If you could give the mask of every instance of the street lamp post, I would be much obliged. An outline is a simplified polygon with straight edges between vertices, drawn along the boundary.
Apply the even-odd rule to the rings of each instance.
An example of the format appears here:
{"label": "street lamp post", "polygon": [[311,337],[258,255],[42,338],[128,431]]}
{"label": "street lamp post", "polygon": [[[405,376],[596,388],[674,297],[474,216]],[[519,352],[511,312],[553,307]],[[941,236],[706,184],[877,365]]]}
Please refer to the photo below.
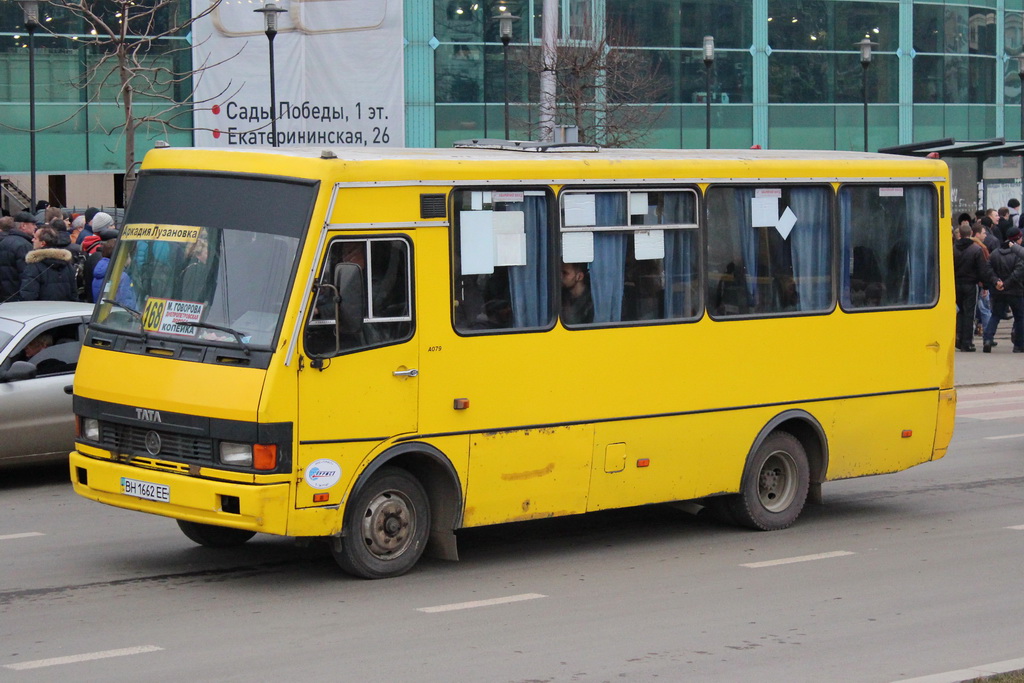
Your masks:
{"label": "street lamp post", "polygon": [[29,130],[30,136],[30,180],[31,202],[30,211],[35,211],[37,199],[36,170],[36,127],[34,41],[34,34],[39,25],[38,21],[39,15],[38,0],[18,0],[24,12],[25,20],[25,28],[29,36],[28,46],[29,52],[29,80],[30,116]]}
{"label": "street lamp post", "polygon": [[703,41],[703,61],[705,68],[705,90],[706,112],[706,148],[711,149],[711,70],[714,63],[715,53],[714,36],[704,36]]}
{"label": "street lamp post", "polygon": [[258,8],[252,11],[263,14],[265,25],[265,32],[268,38],[269,44],[270,99],[270,107],[272,142],[272,147],[278,147],[278,141],[276,117],[275,67],[274,58],[274,39],[277,34],[278,14],[287,11],[273,2],[268,2],[262,8]]}
{"label": "street lamp post", "polygon": [[867,72],[872,60],[872,48],[877,46],[878,44],[871,41],[867,36],[853,46],[860,48],[860,61],[862,68],[862,90],[863,112],[864,151],[867,152],[869,148],[868,135],[868,89]]}
{"label": "street lamp post", "polygon": [[503,48],[503,63],[504,73],[503,77],[504,85],[504,133],[506,141],[510,138],[509,125],[509,79],[508,56],[508,49],[512,36],[513,31],[512,26],[513,21],[519,19],[504,8],[500,14],[494,17],[499,23],[499,33]]}
{"label": "street lamp post", "polygon": [[1018,65],[1018,74],[1021,81],[1021,139],[1024,140],[1024,51],[1017,55]]}

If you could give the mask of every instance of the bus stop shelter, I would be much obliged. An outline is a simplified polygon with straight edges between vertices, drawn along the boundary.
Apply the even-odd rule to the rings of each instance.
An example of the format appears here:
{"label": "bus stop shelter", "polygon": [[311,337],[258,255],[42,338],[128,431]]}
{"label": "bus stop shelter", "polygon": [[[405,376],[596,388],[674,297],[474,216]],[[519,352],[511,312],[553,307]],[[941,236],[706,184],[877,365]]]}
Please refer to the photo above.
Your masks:
{"label": "bus stop shelter", "polygon": [[881,148],[878,152],[885,153],[940,158],[949,164],[951,179],[951,197],[952,221],[961,213],[973,214],[980,209],[1004,207],[1012,197],[1024,201],[1024,191],[1021,184],[1024,167],[1024,141],[1007,141],[1003,138],[971,141],[957,141],[953,137]]}

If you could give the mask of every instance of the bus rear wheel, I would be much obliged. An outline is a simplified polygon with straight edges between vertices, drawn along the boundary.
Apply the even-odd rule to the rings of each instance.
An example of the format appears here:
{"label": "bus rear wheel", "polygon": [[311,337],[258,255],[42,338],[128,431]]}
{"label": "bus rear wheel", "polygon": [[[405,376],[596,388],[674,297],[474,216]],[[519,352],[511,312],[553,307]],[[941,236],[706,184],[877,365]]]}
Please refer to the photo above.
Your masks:
{"label": "bus rear wheel", "polygon": [[223,548],[242,545],[254,536],[256,532],[191,522],[177,519],[177,524],[183,533],[192,541],[202,546]]}
{"label": "bus rear wheel", "polygon": [[770,434],[761,444],[751,458],[745,471],[739,495],[730,496],[729,502],[731,515],[739,524],[754,529],[767,531],[784,529],[793,524],[800,514],[805,504],[809,488],[809,467],[806,452],[800,441],[789,432],[777,431]]}
{"label": "bus rear wheel", "polygon": [[335,560],[344,571],[358,577],[372,579],[396,577],[408,572],[420,558],[427,542],[430,525],[430,510],[426,493],[419,481],[405,470],[393,467],[382,467],[350,501],[346,509],[344,522],[345,535],[339,548],[333,550]]}

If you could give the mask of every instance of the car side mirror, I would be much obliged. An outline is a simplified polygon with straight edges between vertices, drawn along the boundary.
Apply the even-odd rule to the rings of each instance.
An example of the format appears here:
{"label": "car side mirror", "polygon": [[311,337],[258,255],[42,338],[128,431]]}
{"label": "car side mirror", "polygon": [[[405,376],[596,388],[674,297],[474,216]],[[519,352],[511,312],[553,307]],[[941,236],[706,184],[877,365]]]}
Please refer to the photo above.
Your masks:
{"label": "car side mirror", "polygon": [[11,366],[0,378],[0,382],[13,382],[36,378],[38,368],[32,363],[27,361],[16,361]]}

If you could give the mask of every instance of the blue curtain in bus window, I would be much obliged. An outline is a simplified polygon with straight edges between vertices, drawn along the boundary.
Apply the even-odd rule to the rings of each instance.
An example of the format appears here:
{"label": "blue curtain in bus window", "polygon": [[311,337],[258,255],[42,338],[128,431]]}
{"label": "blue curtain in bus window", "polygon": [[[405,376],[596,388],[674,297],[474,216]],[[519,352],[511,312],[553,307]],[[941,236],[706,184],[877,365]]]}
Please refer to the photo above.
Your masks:
{"label": "blue curtain in bus window", "polygon": [[[697,281],[697,243],[698,231],[694,229],[666,230],[665,235],[665,303],[664,318],[685,318],[695,316],[697,311],[697,294],[695,286]],[[665,224],[696,221],[695,195],[691,193],[667,192],[664,195],[664,210],[658,223]]]}
{"label": "blue curtain in bus window", "polygon": [[831,297],[830,221],[829,212],[829,192],[824,188],[795,188],[789,192],[789,207],[798,219],[789,237],[793,272],[797,294],[796,309],[802,311],[824,310],[828,307]]}
{"label": "blue curtain in bus window", "polygon": [[527,264],[523,266],[510,266],[509,268],[514,326],[518,328],[527,327],[542,327],[550,321],[549,298],[549,249],[547,197],[526,195],[522,203],[509,203],[504,205],[504,211],[523,211],[526,236]]}
{"label": "blue curtain in bus window", "polygon": [[[903,250],[906,254],[906,304],[930,304],[934,298],[935,266],[934,261],[936,233],[935,206],[931,188],[918,186],[905,188],[906,218],[906,238],[897,242],[897,246],[902,242]],[[897,259],[902,256],[897,252]]]}
{"label": "blue curtain in bus window", "polygon": [[[595,323],[617,322],[621,320],[626,253],[629,242],[627,233],[603,232],[594,232],[594,260],[590,265],[589,271]],[[627,199],[625,193],[597,193],[595,197],[595,210],[597,226],[625,225]]]}
{"label": "blue curtain in bus window", "polygon": [[737,232],[739,236],[741,252],[743,263],[737,265],[735,272],[735,279],[745,281],[749,309],[753,311],[758,306],[757,267],[757,256],[759,236],[757,229],[752,227],[752,212],[751,201],[755,195],[755,190],[751,188],[736,188],[734,192],[735,209],[738,220]]}

